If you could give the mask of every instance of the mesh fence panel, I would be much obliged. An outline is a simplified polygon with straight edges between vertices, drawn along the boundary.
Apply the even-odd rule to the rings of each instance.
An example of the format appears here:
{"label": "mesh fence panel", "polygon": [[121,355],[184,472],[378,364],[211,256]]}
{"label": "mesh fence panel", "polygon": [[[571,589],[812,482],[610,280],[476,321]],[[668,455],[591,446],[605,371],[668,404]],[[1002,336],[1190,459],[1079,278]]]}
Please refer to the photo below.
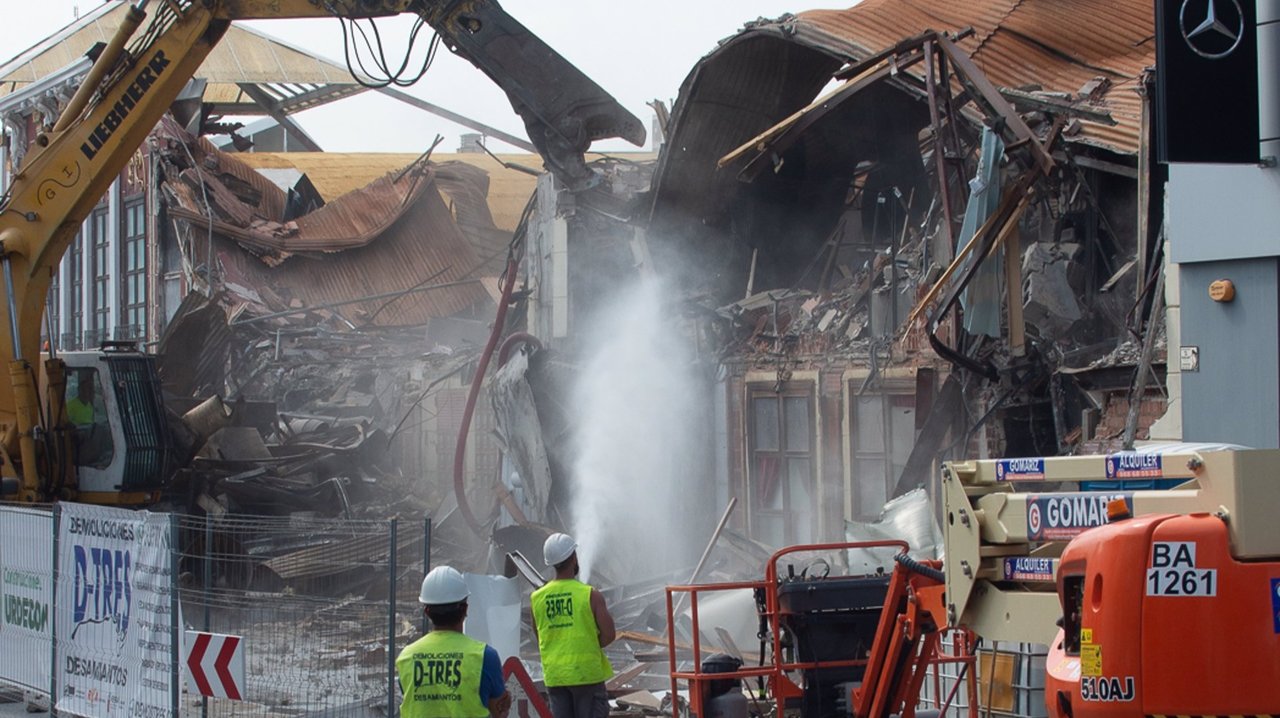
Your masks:
{"label": "mesh fence panel", "polygon": [[242,636],[245,653],[244,701],[209,699],[206,708],[198,696],[184,695],[183,715],[310,716],[379,716],[398,709],[398,690],[391,681],[391,658],[419,633],[421,611],[416,599],[423,571],[425,523],[414,521],[372,521],[259,517],[214,518],[181,517],[180,595],[185,625],[194,629]]}
{"label": "mesh fence panel", "polygon": [[[5,656],[0,662],[0,683],[7,683],[38,692],[47,692],[50,683],[53,624],[55,617],[53,610],[54,557],[52,551],[53,520],[51,512],[46,508],[0,507],[0,597],[3,607],[3,622],[0,626],[0,655]],[[10,656],[21,656],[24,660],[10,660]]]}

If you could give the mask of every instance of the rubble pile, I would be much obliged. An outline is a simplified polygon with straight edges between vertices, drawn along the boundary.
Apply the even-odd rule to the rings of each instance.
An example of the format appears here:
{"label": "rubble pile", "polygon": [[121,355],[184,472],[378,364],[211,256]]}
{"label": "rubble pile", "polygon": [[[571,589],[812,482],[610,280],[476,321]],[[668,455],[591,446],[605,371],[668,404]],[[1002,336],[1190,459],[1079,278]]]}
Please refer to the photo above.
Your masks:
{"label": "rubble pile", "polygon": [[[475,358],[476,348],[435,346],[427,351],[423,331],[337,332],[275,328],[268,324],[239,327],[226,335],[227,342],[243,350],[225,352],[234,357],[229,375],[241,378],[234,386],[239,399],[225,403],[215,424],[191,438],[193,459],[179,474],[174,493],[190,496],[194,509],[220,516],[226,513],[281,515],[301,512],[320,516],[385,517],[401,512],[417,514],[436,508],[443,497],[439,481],[429,481],[415,468],[404,438],[420,439],[421,404],[436,387],[459,374]],[[161,375],[167,379],[180,372],[165,371],[183,360],[183,351],[162,352]],[[183,407],[183,401],[171,401],[171,406]],[[170,383],[171,390],[184,388]]]}
{"label": "rubble pile", "polygon": [[[776,370],[781,380],[799,370],[870,369],[873,378],[895,367],[907,372],[923,369],[967,377],[963,413],[988,423],[966,429],[970,442],[984,433],[993,455],[1054,455],[1099,446],[1080,411],[1109,415],[1121,404],[1162,385],[1166,350],[1162,341],[1123,359],[1115,352],[1134,336],[1161,332],[1155,296],[1162,256],[1160,240],[1146,217],[1134,172],[1108,152],[1125,153],[1128,148],[1111,138],[1135,132],[1127,97],[1112,80],[1091,77],[1074,91],[1051,91],[1038,84],[1001,88],[979,66],[960,50],[968,34],[925,31],[875,54],[851,60],[835,74],[834,90],[764,129],[746,130],[744,118],[700,103],[699,85],[687,86],[673,114],[671,133],[685,146],[714,126],[745,139],[729,150],[708,146],[671,158],[655,177],[653,237],[678,236],[679,242],[654,250],[675,257],[695,303],[709,321],[714,355],[735,374]],[[767,67],[764,42],[757,59],[744,49],[786,23],[761,21],[734,39],[739,54],[714,53],[700,63],[700,83],[720,72],[747,86],[752,62]],[[1104,386],[1085,372],[1110,355],[1109,369],[1129,367],[1128,382],[1113,370]],[[1141,410],[1138,428],[1112,438],[1123,444],[1143,436],[1158,410]],[[1126,82],[1143,92],[1151,78],[1142,74]],[[1132,374],[1139,365],[1150,380],[1135,388]],[[960,455],[973,452],[963,441],[951,448]],[[689,216],[702,217],[702,227],[689,229]],[[714,189],[689,192],[699,181]],[[809,22],[827,22],[815,12]]]}

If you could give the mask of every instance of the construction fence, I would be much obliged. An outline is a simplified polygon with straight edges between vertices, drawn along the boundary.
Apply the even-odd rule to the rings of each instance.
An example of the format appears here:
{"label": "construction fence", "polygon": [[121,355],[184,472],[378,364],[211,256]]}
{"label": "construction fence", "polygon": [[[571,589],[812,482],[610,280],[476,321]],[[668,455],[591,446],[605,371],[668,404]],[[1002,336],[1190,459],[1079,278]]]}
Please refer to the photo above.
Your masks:
{"label": "construction fence", "polygon": [[[133,511],[65,502],[45,507],[0,506],[0,655],[23,657],[0,662],[0,682],[42,702],[51,700],[57,713],[94,716],[386,716],[397,714],[400,693],[394,678],[394,658],[423,628],[417,593],[430,547],[430,520],[343,520],[291,517],[212,517]],[[184,663],[195,632],[238,636],[244,663],[243,679],[235,686],[242,700],[201,697]]]}

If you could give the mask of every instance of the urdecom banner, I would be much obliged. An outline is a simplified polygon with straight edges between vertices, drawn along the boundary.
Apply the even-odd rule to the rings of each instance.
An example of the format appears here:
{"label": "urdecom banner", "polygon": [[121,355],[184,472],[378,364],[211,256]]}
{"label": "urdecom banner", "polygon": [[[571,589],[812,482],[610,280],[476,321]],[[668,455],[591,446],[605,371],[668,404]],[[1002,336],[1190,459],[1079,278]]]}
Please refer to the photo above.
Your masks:
{"label": "urdecom banner", "polygon": [[51,610],[53,589],[52,516],[49,511],[18,507],[0,507],[0,601],[3,605],[3,614],[0,618],[0,655],[7,657],[0,662],[0,680],[42,693],[48,692],[54,615]]}
{"label": "urdecom banner", "polygon": [[170,536],[169,516],[163,514],[63,503],[59,529],[57,600],[57,710],[86,716],[156,718],[174,713],[170,667],[177,658],[173,641],[174,617],[171,602],[173,586],[169,554]]}

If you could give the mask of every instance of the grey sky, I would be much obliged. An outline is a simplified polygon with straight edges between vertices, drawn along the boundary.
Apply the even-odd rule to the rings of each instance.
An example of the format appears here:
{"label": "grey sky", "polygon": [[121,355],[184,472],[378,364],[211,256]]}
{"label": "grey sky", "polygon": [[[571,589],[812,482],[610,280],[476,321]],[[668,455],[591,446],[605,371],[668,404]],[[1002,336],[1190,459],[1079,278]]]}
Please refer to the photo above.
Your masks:
{"label": "grey sky", "polygon": [[[602,0],[503,0],[503,7],[617,98],[649,127],[652,112],[644,102],[657,98],[672,102],[682,81],[697,60],[748,21],[761,16],[772,17],[799,10],[855,4],[855,0],[830,2],[795,0],[634,0],[625,3]],[[299,123],[328,151],[419,151],[427,147],[437,133],[445,135],[444,152],[456,149],[462,128],[389,99],[368,94],[298,114]],[[442,50],[432,70],[408,92],[431,102],[522,137],[523,126],[500,91],[468,63]],[[102,3],[91,0],[2,1],[4,22],[0,24],[0,60],[6,60],[73,20],[76,6],[82,14]],[[338,20],[255,21],[254,27],[342,64],[342,41]],[[383,39],[388,41],[388,59],[399,63],[411,23],[408,18],[378,20]],[[631,148],[624,142],[597,143],[596,149],[616,151]],[[425,49],[427,34],[419,36],[420,49]],[[509,148],[494,141],[494,150]]]}

